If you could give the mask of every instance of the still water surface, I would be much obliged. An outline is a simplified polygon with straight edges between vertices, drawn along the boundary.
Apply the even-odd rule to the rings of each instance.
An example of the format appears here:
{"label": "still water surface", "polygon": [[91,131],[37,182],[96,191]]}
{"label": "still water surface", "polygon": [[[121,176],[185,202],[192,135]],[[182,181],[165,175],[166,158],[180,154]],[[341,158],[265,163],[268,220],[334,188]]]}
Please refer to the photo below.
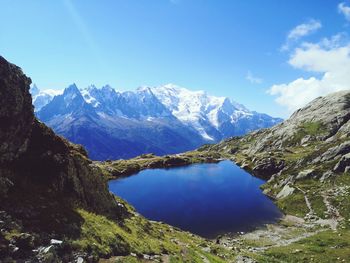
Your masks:
{"label": "still water surface", "polygon": [[221,234],[232,232],[246,232],[267,223],[272,223],[278,220],[282,215],[276,206],[268,197],[264,195],[259,187],[264,181],[252,176],[230,161],[223,161],[216,164],[198,164],[182,167],[166,169],[151,169],[142,171],[135,175],[125,178],[109,181],[109,187],[112,192],[126,200],[135,207],[138,212],[149,219],[164,222],[207,238],[213,238]]}

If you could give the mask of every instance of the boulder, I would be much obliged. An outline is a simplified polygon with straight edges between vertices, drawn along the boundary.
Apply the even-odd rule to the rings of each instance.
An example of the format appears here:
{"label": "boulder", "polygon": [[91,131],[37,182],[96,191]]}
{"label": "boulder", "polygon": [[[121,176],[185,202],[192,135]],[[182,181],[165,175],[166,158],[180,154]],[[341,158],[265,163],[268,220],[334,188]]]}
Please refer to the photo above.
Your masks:
{"label": "boulder", "polygon": [[269,179],[272,175],[277,173],[283,169],[284,167],[284,161],[282,160],[276,160],[275,158],[267,157],[269,158],[265,158],[258,160],[255,161],[255,166],[254,166],[252,171],[256,176],[261,177],[265,179]]}
{"label": "boulder", "polygon": [[296,189],[292,187],[288,184],[286,185],[282,188],[282,189],[276,196],[277,199],[281,199],[286,197],[292,194],[295,190]]}
{"label": "boulder", "polygon": [[305,146],[307,142],[308,143],[311,139],[312,141],[312,136],[308,135],[307,135],[301,139],[300,144],[304,146],[304,144]]}
{"label": "boulder", "polygon": [[34,248],[34,236],[28,233],[21,233],[20,235],[16,236],[14,240],[17,247],[21,248],[19,249],[30,250]]}
{"label": "boulder", "polygon": [[62,245],[63,241],[55,239],[51,239],[50,242],[51,245],[55,245],[58,246]]}
{"label": "boulder", "polygon": [[40,262],[44,262],[53,263],[60,262],[60,260],[57,255],[57,253],[54,246],[52,245],[51,245],[44,247],[44,246],[39,248],[36,255],[36,259]]}
{"label": "boulder", "polygon": [[171,157],[165,160],[164,161],[164,166],[167,167],[182,166],[190,163],[188,159],[187,158],[179,157],[178,157],[174,156],[176,157]]}
{"label": "boulder", "polygon": [[316,174],[315,173],[314,169],[307,169],[305,170],[304,170],[298,173],[298,175],[296,177],[297,180],[307,179],[312,177]]}
{"label": "boulder", "polygon": [[335,174],[331,171],[327,171],[324,173],[323,174],[320,179],[320,183],[321,181],[322,183],[326,181],[326,180],[330,178]]}

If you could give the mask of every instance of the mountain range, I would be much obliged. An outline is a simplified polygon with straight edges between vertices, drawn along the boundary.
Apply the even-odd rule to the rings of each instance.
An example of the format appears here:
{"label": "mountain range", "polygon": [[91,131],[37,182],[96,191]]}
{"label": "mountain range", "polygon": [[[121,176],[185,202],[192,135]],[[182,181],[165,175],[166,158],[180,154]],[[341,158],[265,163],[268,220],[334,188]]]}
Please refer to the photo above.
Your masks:
{"label": "mountain range", "polygon": [[75,143],[85,145],[91,159],[98,160],[129,158],[146,153],[154,153],[160,155],[177,153],[193,149],[207,143],[214,143],[231,136],[243,135],[254,130],[273,126],[283,120],[279,118],[274,118],[268,115],[249,110],[244,106],[225,97],[209,96],[205,91],[193,91],[171,84],[158,87],[141,87],[134,91],[119,92],[108,85],[98,88],[93,85],[80,90],[77,85],[73,84],[63,90],[39,90],[35,84],[31,88],[36,117],[60,134]]}

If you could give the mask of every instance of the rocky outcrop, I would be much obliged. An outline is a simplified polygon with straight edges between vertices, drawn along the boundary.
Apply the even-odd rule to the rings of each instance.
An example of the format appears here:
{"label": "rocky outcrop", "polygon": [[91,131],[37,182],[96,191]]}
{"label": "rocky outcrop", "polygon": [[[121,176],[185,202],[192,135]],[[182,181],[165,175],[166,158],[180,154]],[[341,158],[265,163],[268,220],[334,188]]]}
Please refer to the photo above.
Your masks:
{"label": "rocky outcrop", "polygon": [[31,102],[31,97],[28,88],[31,82],[31,80],[23,75],[20,69],[16,66],[7,62],[4,58],[0,56],[0,121],[1,125],[0,134],[0,163],[13,160],[26,150],[28,144],[34,118]]}
{"label": "rocky outcrop", "polygon": [[98,168],[94,167],[89,159],[87,159],[86,152],[82,147],[71,144],[62,138],[55,135],[53,131],[38,121],[34,117],[29,90],[30,79],[25,76],[19,68],[9,63],[1,56],[0,61],[0,86],[1,118],[2,124],[0,129],[1,155],[2,183],[9,185],[13,188],[21,188],[25,191],[28,185],[33,184],[40,185],[52,194],[59,194],[91,209],[97,212],[112,212],[116,206],[113,198],[106,188],[106,183],[99,174]]}
{"label": "rocky outcrop", "polygon": [[313,160],[313,163],[323,162],[325,161],[329,161],[333,159],[338,159],[343,155],[349,153],[350,153],[350,141],[345,141],[347,142],[341,143],[342,144],[330,148],[326,151],[320,156],[319,156]]}
{"label": "rocky outcrop", "polygon": [[278,160],[274,158],[268,157],[269,158],[257,159],[253,159],[253,162],[255,165],[252,170],[253,174],[264,179],[269,179],[272,175],[277,173],[283,169],[285,164],[284,165],[284,161]]}
{"label": "rocky outcrop", "polygon": [[315,170],[313,169],[308,169],[300,171],[296,177],[297,180],[306,179],[308,179],[315,175]]}
{"label": "rocky outcrop", "polygon": [[348,122],[350,118],[350,91],[340,91],[324,97],[320,97],[311,102],[303,108],[296,111],[290,118],[279,124],[269,129],[262,130],[250,135],[259,138],[250,144],[249,149],[245,152],[250,155],[254,155],[262,151],[272,151],[276,150],[283,151],[288,147],[306,145],[313,141],[337,140],[333,136],[338,133],[338,135],[347,136],[350,132],[350,125]]}
{"label": "rocky outcrop", "polygon": [[194,151],[181,154],[174,155],[158,156],[151,154],[144,154],[132,159],[100,162],[96,162],[100,168],[101,167],[104,172],[105,177],[110,178],[126,177],[127,176],[138,173],[140,171],[145,169],[166,168],[184,166],[196,163],[216,163],[220,161],[220,154],[211,152],[206,153],[198,151]]}
{"label": "rocky outcrop", "polygon": [[[35,119],[33,112],[29,87],[31,80],[24,75],[20,68],[7,62],[4,58],[0,57],[0,122],[0,211],[6,211],[6,218],[12,218],[9,224],[2,220],[3,225],[0,234],[0,252],[2,259],[6,255],[19,260],[21,257],[30,258],[34,246],[47,243],[50,238],[64,238],[79,234],[79,225],[81,220],[75,212],[75,208],[81,208],[116,219],[123,219],[127,214],[125,207],[117,202],[113,195],[109,193],[105,179],[101,175],[101,170],[87,158],[86,151],[80,146],[74,145],[60,137],[42,123]],[[9,241],[8,239],[14,229],[23,233]],[[9,248],[10,243],[15,247]]]}

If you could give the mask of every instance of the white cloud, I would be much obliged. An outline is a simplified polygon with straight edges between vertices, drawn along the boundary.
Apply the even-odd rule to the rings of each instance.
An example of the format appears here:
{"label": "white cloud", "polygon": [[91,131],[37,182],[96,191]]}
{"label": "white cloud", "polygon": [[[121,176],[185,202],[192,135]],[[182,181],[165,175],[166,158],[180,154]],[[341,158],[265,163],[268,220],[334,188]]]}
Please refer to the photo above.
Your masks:
{"label": "white cloud", "polygon": [[339,4],[338,7],[338,11],[343,14],[348,21],[350,21],[350,6],[348,6],[344,3],[346,2],[343,2]]}
{"label": "white cloud", "polygon": [[299,78],[289,83],[274,85],[268,90],[268,93],[277,97],[276,102],[287,108],[290,113],[295,110],[303,106],[315,98],[333,92],[343,90],[350,89],[350,42],[344,43],[341,42],[341,35],[336,35],[329,39],[324,39],[318,43],[304,43],[293,52],[290,57],[288,63],[295,68],[304,70],[310,72],[320,73],[321,77]]}
{"label": "white cloud", "polygon": [[260,84],[264,81],[262,80],[264,79],[254,76],[249,70],[246,75],[246,80],[247,80],[252,83],[255,84]]}
{"label": "white cloud", "polygon": [[322,27],[321,22],[313,19],[308,22],[309,23],[300,24],[290,31],[287,38],[296,40],[311,33],[316,31]]}
{"label": "white cloud", "polygon": [[290,31],[287,36],[287,39],[285,43],[281,48],[282,52],[288,50],[292,42],[294,42],[298,40],[303,37],[315,32],[322,27],[322,25],[320,21],[313,19],[312,19],[305,23],[301,24],[297,26]]}

